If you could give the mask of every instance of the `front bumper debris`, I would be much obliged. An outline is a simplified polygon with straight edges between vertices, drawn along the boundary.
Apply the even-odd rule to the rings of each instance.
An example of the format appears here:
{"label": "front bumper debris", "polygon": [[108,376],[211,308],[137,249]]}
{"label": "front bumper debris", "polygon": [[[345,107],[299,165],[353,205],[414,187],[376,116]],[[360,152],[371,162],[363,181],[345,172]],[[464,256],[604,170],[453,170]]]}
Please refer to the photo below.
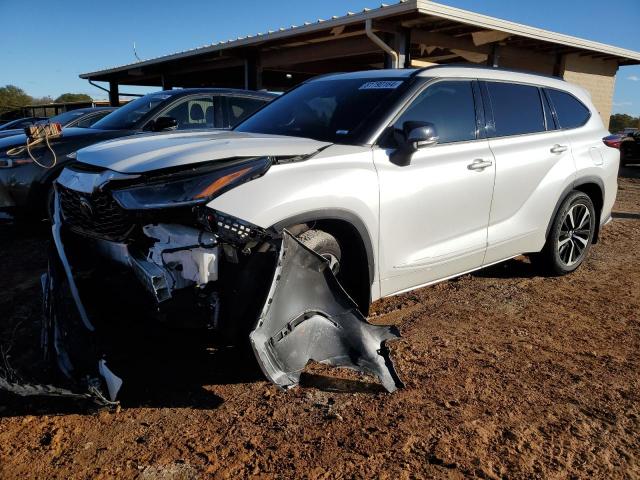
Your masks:
{"label": "front bumper debris", "polygon": [[[248,223],[222,214],[217,215],[217,231],[170,223],[145,224],[141,230],[146,238],[146,251],[121,243],[85,238],[81,249],[92,247],[96,255],[122,267],[149,295],[158,312],[185,292],[194,292],[208,308],[207,327],[214,330],[224,323],[233,323],[231,330],[247,334],[260,367],[269,380],[284,389],[297,385],[302,371],[310,360],[338,367],[346,367],[377,376],[388,392],[403,386],[392,364],[386,342],[400,337],[397,327],[370,325],[332,273],[327,260],[307,248],[285,230],[280,234],[265,231]],[[54,245],[49,271],[43,282],[44,312],[43,343],[54,355],[63,373],[107,401],[115,401],[119,391],[126,379],[117,368],[110,369],[98,322],[94,323],[83,300],[83,290],[76,281],[77,270],[72,264],[78,247],[67,248],[63,240],[66,228],[62,215],[60,201],[56,194],[53,228]],[[189,316],[192,304],[178,311],[182,320]]]}
{"label": "front bumper debris", "polygon": [[329,267],[328,261],[307,248],[285,230],[271,289],[255,329],[250,334],[251,344],[265,376],[274,383],[282,387],[291,387],[298,383],[302,371],[310,360],[338,367],[347,367],[377,376],[387,391],[392,392],[403,385],[394,368],[385,342],[401,337],[395,326],[378,326],[369,324],[357,308],[355,303],[342,288]]}

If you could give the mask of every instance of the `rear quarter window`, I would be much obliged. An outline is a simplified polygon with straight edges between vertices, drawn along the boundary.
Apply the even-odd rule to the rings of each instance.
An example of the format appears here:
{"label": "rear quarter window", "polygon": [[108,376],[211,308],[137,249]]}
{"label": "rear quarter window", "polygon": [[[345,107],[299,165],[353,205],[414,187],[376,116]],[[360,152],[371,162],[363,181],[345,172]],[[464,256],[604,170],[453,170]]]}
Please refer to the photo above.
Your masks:
{"label": "rear quarter window", "polygon": [[577,128],[583,125],[589,120],[591,113],[589,109],[581,102],[573,96],[563,91],[551,89],[545,89],[555,109],[560,128],[565,129]]}

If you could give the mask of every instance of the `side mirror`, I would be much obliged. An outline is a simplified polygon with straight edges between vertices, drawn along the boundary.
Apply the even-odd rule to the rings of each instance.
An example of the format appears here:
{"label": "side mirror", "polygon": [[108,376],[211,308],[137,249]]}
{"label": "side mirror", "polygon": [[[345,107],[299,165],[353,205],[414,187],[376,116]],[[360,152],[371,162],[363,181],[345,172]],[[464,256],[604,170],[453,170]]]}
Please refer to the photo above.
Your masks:
{"label": "side mirror", "polygon": [[167,116],[163,116],[156,119],[152,126],[152,130],[156,132],[164,131],[177,130],[178,123],[176,119],[172,117]]}
{"label": "side mirror", "polygon": [[419,149],[437,144],[439,138],[436,132],[436,126],[426,121],[423,125],[412,127],[407,135],[407,142],[415,151]]}
{"label": "side mirror", "polygon": [[437,144],[439,138],[437,134],[435,125],[429,122],[408,121],[403,124],[402,129],[394,131],[394,136],[398,145],[397,149],[391,154],[391,161],[400,166],[405,166],[410,164],[413,153],[422,148],[428,147]]}

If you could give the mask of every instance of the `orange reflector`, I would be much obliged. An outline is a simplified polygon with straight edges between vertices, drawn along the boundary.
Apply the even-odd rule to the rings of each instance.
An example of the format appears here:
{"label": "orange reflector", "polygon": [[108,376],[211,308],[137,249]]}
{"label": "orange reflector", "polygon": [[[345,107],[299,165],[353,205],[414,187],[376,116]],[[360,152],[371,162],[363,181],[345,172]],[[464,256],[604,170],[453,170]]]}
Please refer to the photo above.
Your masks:
{"label": "orange reflector", "polygon": [[247,167],[219,178],[214,181],[194,197],[197,198],[206,198],[212,196],[216,192],[222,188],[226,186],[249,171],[252,167]]}

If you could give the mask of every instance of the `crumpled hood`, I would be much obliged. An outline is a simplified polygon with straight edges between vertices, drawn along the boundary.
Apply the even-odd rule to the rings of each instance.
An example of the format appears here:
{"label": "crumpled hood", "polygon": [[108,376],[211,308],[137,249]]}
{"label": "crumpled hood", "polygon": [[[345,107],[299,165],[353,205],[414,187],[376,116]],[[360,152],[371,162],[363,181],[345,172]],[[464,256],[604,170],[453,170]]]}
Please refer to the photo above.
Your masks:
{"label": "crumpled hood", "polygon": [[123,173],[142,173],[155,170],[215,160],[242,157],[271,156],[293,156],[310,154],[331,144],[310,139],[294,137],[224,131],[200,131],[196,132],[178,132],[142,135],[99,143],[78,151],[77,161]]}

